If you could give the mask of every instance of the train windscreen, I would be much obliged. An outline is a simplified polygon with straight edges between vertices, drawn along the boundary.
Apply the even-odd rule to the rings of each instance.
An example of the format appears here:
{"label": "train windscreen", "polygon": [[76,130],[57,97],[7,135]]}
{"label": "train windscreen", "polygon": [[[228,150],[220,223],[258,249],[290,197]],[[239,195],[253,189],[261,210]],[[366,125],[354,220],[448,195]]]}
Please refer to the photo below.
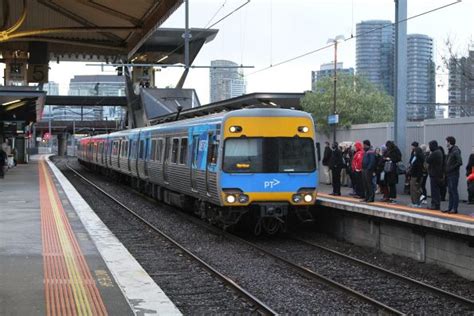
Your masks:
{"label": "train windscreen", "polygon": [[223,171],[229,173],[306,173],[315,171],[315,152],[313,140],[310,138],[283,137],[279,138],[230,138],[225,141],[224,150],[223,167]]}

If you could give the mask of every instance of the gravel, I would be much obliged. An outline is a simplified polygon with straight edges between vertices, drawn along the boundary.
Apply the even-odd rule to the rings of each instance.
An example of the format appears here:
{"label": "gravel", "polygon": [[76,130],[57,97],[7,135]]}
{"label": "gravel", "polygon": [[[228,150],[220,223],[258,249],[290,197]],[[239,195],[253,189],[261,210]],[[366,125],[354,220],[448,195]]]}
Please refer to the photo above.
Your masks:
{"label": "gravel", "polygon": [[444,296],[440,296],[411,284],[370,268],[363,267],[350,261],[300,242],[285,238],[278,238],[264,239],[252,239],[252,242],[310,269],[347,286],[402,312],[409,314],[433,314],[454,315],[474,313],[474,309]]}
{"label": "gravel", "polygon": [[373,248],[358,246],[344,241],[338,240],[328,235],[315,232],[314,229],[300,227],[298,232],[294,232],[295,237],[307,240],[356,258],[379,266],[392,271],[445,290],[470,299],[474,301],[474,282],[466,279],[442,267],[433,264],[420,262],[410,258],[387,254]]}
{"label": "gravel", "polygon": [[[109,179],[96,173],[90,172],[78,165],[77,161],[71,159],[70,165],[78,169],[102,188],[117,197],[123,202],[222,273],[228,276],[279,313],[283,314],[346,313],[376,313],[374,308],[327,286],[302,276],[280,263],[239,242],[229,240],[187,220],[176,213],[180,210],[146,199],[132,190],[127,186],[113,182]],[[220,282],[214,279],[169,245],[145,230],[121,210],[113,205],[103,196],[87,187],[85,183],[64,168],[64,159],[55,159],[56,163],[105,223],[117,236],[148,272],[185,314],[226,313],[240,314],[249,312],[248,307]]]}

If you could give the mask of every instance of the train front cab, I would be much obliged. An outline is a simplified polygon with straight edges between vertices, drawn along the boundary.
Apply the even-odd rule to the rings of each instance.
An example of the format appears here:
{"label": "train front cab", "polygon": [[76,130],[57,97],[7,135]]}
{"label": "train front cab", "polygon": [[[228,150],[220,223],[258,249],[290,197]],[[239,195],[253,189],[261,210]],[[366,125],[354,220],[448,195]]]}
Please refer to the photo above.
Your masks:
{"label": "train front cab", "polygon": [[230,115],[225,121],[223,127],[223,139],[224,137],[222,164],[222,172],[220,176],[221,199],[224,206],[235,208],[246,208],[250,211],[249,216],[255,220],[255,233],[259,233],[263,230],[270,234],[286,227],[286,221],[288,214],[292,212],[303,217],[307,218],[310,206],[314,205],[317,193],[316,189],[317,179],[313,119],[307,113],[291,110],[278,110],[279,116],[275,115],[275,111],[264,109],[255,109],[254,116],[236,116]]}

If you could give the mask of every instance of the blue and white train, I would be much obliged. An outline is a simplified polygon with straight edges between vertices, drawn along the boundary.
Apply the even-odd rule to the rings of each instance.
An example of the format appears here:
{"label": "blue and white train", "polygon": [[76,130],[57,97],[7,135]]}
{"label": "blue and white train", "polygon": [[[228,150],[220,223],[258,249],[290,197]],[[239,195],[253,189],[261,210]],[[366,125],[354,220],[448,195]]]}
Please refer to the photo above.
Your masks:
{"label": "blue and white train", "polygon": [[79,161],[90,168],[97,169],[131,183],[136,188],[165,203],[192,210],[201,217],[226,228],[243,221],[258,234],[263,231],[271,235],[286,227],[288,214],[308,214],[308,208],[315,203],[317,182],[314,123],[310,115],[301,111],[282,109],[256,108],[238,110],[167,123],[149,127],[121,131],[109,134],[83,138],[80,142],[78,153]]}

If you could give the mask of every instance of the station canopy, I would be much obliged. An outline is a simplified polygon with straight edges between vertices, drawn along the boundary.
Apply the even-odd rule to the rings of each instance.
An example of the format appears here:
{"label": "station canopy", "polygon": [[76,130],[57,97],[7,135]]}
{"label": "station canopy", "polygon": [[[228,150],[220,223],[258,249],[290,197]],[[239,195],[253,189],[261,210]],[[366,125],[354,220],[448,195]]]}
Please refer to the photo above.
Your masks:
{"label": "station canopy", "polygon": [[181,4],[184,0],[36,0],[3,0],[0,9],[0,22],[2,30],[0,34],[0,50],[3,56],[16,52],[29,52],[39,43],[46,46],[49,60],[66,61],[85,61],[120,62],[129,61],[146,53],[143,46],[155,33],[162,24]]}

